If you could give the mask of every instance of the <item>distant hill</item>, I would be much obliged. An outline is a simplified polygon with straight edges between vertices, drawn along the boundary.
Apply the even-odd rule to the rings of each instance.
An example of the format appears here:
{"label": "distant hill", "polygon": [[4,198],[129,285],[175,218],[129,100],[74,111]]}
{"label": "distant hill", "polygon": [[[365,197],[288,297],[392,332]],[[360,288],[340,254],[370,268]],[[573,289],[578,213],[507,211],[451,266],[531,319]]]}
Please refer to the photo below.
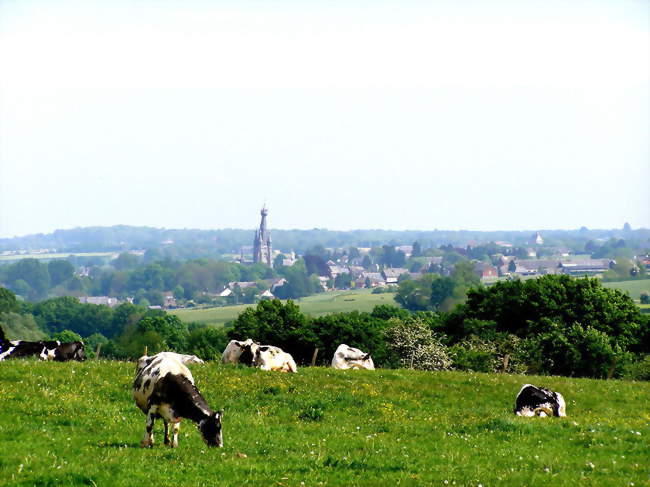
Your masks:
{"label": "distant hill", "polygon": [[[0,251],[49,249],[61,252],[98,252],[178,246],[200,248],[205,254],[238,253],[241,247],[253,245],[254,229],[220,229],[216,230],[174,229],[118,225],[109,227],[91,227],[57,230],[52,233],[0,239]],[[474,231],[466,230],[454,231],[438,230],[424,231],[362,230],[340,231],[322,229],[300,230],[287,230],[271,229],[274,250],[302,252],[317,245],[325,247],[369,247],[385,245],[404,245],[419,241],[423,248],[445,245],[461,246],[498,241],[520,246],[528,246],[533,231]],[[650,229],[628,230],[617,229],[603,230],[589,230],[584,228],[579,230],[540,230],[546,245],[583,246],[588,240],[606,240],[612,238],[621,238],[650,244]]]}

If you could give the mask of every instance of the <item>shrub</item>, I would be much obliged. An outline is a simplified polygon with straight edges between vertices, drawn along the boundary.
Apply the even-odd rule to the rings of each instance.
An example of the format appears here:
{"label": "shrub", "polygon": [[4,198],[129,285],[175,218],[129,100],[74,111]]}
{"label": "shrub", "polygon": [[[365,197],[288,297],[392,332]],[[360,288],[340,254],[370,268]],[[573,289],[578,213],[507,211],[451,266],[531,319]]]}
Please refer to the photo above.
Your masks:
{"label": "shrub", "polygon": [[642,381],[650,381],[650,355],[645,355],[641,360],[632,364],[628,366],[624,376],[627,379]]}
{"label": "shrub", "polygon": [[442,343],[439,337],[421,320],[417,318],[406,321],[393,318],[389,321],[389,326],[384,333],[388,348],[393,352],[394,360],[398,366],[422,370],[440,370],[449,369],[452,364],[447,348]]}
{"label": "shrub", "polygon": [[476,336],[472,336],[454,345],[450,349],[454,364],[454,368],[461,370],[467,370],[479,372],[492,372],[525,373],[528,367],[525,358],[525,354],[522,347],[522,340],[513,335],[501,335],[490,341]]}
{"label": "shrub", "polygon": [[650,304],[650,293],[643,291],[640,295],[640,303],[643,304]]}
{"label": "shrub", "polygon": [[492,342],[486,341],[474,336],[460,342],[450,348],[450,354],[453,360],[453,365],[455,369],[479,372],[495,372],[498,370],[500,363],[497,356],[497,346]]}
{"label": "shrub", "polygon": [[82,341],[82,337],[78,334],[70,330],[65,329],[65,330],[52,334],[52,340],[57,340],[63,343],[68,343],[78,341]]}

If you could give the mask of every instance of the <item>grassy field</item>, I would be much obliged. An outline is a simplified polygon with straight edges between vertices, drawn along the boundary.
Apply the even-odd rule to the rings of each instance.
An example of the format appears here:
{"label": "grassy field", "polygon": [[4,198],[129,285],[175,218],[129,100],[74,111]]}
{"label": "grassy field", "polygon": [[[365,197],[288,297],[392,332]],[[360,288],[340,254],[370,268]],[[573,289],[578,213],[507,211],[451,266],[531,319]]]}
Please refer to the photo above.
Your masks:
{"label": "grassy field", "polygon": [[[432,373],[403,370],[339,371],[323,368],[302,368],[295,376],[212,364],[191,366],[198,386],[213,408],[224,408],[224,449],[208,449],[193,424],[183,421],[177,450],[162,445],[162,424],[157,423],[154,449],[141,449],[138,444],[144,432],[144,415],[135,407],[130,394],[134,364],[121,362],[89,361],[83,364],[22,361],[0,362],[0,389],[2,408],[0,416],[0,484],[18,486],[119,486],[152,485],[158,486],[271,485],[289,486],[498,485],[528,486],[545,485],[649,485],[650,433],[648,403],[650,383],[446,372]],[[568,418],[516,418],[511,411],[517,390],[526,382],[549,386],[565,394]]]}
{"label": "grassy field", "polygon": [[603,285],[604,287],[620,289],[624,292],[628,292],[630,296],[638,303],[640,298],[640,294],[644,291],[650,293],[650,279],[644,279],[642,280],[626,281],[604,282]]}
{"label": "grassy field", "polygon": [[[393,298],[394,294],[390,293],[382,294],[372,294],[370,288],[352,291],[336,291],[323,293],[295,300],[300,307],[302,312],[312,316],[317,316],[330,313],[355,311],[371,311],[376,305],[383,304],[397,305]],[[245,309],[250,306],[256,306],[253,304],[214,308],[192,309],[184,309],[170,310],[169,312],[178,316],[184,321],[191,322],[200,322],[215,326],[220,326],[229,321],[233,320]]]}

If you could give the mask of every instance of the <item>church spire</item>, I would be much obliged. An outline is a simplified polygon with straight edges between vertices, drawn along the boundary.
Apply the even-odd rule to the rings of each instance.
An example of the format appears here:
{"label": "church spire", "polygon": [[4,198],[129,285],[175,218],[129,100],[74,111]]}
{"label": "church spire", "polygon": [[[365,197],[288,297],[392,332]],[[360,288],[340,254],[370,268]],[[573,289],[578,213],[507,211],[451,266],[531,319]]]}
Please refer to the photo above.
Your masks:
{"label": "church spire", "polygon": [[256,263],[262,263],[272,267],[271,253],[272,255],[270,231],[267,228],[266,218],[268,214],[268,210],[265,202],[260,212],[261,216],[261,220],[259,228],[255,233],[253,253],[253,261]]}

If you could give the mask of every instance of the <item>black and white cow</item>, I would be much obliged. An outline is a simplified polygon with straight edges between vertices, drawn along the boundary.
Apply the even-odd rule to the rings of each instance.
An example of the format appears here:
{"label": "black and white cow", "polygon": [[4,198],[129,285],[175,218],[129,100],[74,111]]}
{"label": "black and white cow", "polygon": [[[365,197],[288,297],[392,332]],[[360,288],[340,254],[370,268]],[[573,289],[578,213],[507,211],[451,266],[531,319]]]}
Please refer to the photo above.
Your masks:
{"label": "black and white cow", "polygon": [[47,360],[62,361],[69,361],[71,360],[82,361],[86,360],[84,344],[80,341],[74,341],[76,342],[63,343],[52,349],[46,348]]}
{"label": "black and white cow", "polygon": [[525,384],[518,393],[514,411],[516,415],[529,417],[536,416],[544,417],[551,416],[563,417],[566,416],[566,404],[562,395],[558,393],[545,388],[541,388],[530,384]]}
{"label": "black and white cow", "polygon": [[79,341],[62,344],[60,341],[5,341],[0,344],[0,361],[8,359],[12,359],[33,356],[37,356],[42,360],[66,361],[73,360],[82,361],[86,359],[83,343]]}
{"label": "black and white cow", "polygon": [[375,369],[373,361],[370,355],[356,348],[341,344],[337,349],[333,357],[331,365],[333,368],[342,370],[349,369],[358,369],[373,370]]}
{"label": "black and white cow", "polygon": [[[141,447],[150,447],[154,445],[153,428],[155,419],[163,418],[165,429],[164,443],[174,447],[178,447],[178,435],[181,419],[186,418],[196,423],[207,446],[223,447],[222,424],[223,411],[213,412],[194,384],[193,376],[183,362],[189,363],[194,361],[193,356],[186,356],[169,352],[163,352],[153,356],[144,356],[139,359],[136,370],[136,375],[133,385],[133,396],[137,405],[147,416],[145,434],[141,442]],[[171,442],[169,436],[169,423],[172,423],[173,437]]]}
{"label": "black and white cow", "polygon": [[231,340],[228,344],[222,355],[222,363],[227,364],[229,363],[234,364],[241,363],[249,366],[253,365],[254,358],[259,344],[250,339],[243,341]]}

